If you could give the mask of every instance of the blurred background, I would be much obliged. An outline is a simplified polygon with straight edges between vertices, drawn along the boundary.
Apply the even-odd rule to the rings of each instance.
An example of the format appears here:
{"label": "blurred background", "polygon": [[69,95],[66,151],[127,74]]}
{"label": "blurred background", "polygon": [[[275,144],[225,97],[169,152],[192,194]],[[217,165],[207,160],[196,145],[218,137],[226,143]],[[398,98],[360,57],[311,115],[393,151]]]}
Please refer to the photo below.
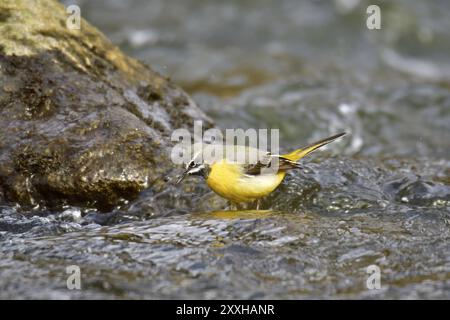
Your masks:
{"label": "blurred background", "polygon": [[[103,31],[110,39],[128,54],[145,62],[161,73],[170,77],[192,95],[202,109],[214,118],[218,125],[224,128],[247,127],[280,128],[282,141],[288,145],[311,141],[342,130],[353,133],[344,151],[350,154],[415,155],[427,155],[448,156],[448,139],[450,131],[450,102],[448,93],[450,77],[450,3],[446,1],[373,1],[355,0],[309,1],[286,0],[278,1],[221,1],[187,0],[180,1],[112,0],[86,1],[79,0],[83,17]],[[366,11],[370,4],[378,4],[381,10],[381,30],[369,30],[366,25],[369,15]],[[68,4],[75,1],[62,1]]]}

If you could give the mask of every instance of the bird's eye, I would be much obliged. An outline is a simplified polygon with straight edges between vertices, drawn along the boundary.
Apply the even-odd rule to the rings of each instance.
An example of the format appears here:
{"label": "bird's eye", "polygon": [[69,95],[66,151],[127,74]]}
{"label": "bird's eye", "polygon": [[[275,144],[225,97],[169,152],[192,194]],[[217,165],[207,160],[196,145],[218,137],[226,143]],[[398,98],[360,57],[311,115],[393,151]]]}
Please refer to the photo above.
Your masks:
{"label": "bird's eye", "polygon": [[187,162],[186,169],[194,168],[195,166],[195,165],[194,161],[191,160],[188,164]]}

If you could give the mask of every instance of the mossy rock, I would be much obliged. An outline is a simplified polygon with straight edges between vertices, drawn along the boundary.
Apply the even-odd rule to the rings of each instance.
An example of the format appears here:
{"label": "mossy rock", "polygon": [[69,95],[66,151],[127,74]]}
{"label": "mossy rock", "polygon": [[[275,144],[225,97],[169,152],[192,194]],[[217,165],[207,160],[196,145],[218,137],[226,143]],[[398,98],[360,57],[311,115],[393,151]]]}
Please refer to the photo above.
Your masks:
{"label": "mossy rock", "polygon": [[80,31],[66,28],[67,13],[64,6],[53,0],[1,0],[0,6],[0,200],[17,203],[24,206],[41,205],[51,207],[57,207],[68,204],[108,210],[126,200],[134,199],[144,188],[154,187],[173,167],[170,158],[171,141],[170,136],[172,130],[182,127],[191,128],[194,119],[203,120],[207,126],[211,126],[211,120],[201,112],[189,96],[167,79],[153,71],[147,66],[125,55],[113,45],[96,29],[82,19]]}

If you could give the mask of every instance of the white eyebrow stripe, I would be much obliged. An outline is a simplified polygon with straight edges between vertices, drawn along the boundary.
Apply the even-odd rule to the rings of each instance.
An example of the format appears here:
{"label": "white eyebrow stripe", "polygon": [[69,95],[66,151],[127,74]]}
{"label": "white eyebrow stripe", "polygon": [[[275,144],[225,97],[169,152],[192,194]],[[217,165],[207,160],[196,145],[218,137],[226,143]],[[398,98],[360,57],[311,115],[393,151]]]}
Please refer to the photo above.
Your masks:
{"label": "white eyebrow stripe", "polygon": [[189,169],[189,173],[193,173],[201,171],[203,168],[204,167],[200,165],[196,167],[191,169],[190,171]]}

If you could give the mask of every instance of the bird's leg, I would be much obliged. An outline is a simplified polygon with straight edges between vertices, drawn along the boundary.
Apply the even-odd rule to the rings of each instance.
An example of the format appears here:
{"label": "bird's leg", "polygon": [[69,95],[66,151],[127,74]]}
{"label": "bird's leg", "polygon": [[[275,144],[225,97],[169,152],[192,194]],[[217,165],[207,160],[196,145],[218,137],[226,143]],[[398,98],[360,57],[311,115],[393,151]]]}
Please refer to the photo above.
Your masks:
{"label": "bird's leg", "polygon": [[229,202],[229,210],[237,210],[236,204],[230,201]]}
{"label": "bird's leg", "polygon": [[260,210],[260,203],[261,205],[260,199],[257,199],[256,202],[256,210]]}

